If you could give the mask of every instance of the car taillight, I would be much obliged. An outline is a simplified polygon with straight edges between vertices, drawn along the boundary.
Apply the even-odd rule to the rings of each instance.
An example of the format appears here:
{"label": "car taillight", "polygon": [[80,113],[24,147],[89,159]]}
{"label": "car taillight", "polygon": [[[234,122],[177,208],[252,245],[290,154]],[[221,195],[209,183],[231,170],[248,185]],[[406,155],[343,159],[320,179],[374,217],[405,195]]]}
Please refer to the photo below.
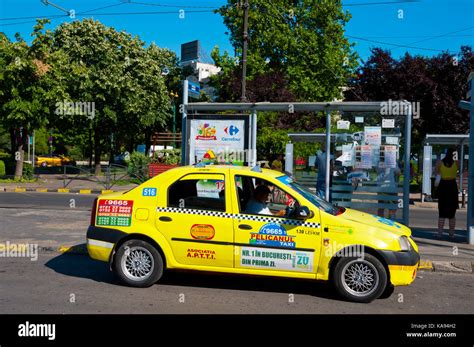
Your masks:
{"label": "car taillight", "polygon": [[93,226],[95,225],[96,215],[98,199],[99,198],[95,198],[93,205],[93,207],[91,213],[90,225]]}

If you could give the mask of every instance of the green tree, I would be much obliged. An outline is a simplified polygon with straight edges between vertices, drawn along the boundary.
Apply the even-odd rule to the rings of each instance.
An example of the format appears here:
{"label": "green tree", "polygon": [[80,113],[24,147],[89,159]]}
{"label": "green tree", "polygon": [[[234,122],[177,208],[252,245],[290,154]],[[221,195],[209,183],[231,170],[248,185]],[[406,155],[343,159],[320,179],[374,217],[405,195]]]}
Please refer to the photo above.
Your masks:
{"label": "green tree", "polygon": [[62,60],[61,53],[49,54],[47,49],[48,43],[42,32],[45,21],[41,19],[34,28],[32,45],[30,47],[17,33],[16,40],[12,42],[4,35],[0,34],[0,121],[4,128],[8,129],[10,134],[12,157],[16,162],[15,177],[20,178],[23,172],[24,150],[27,144],[27,139],[32,129],[38,128],[47,123],[48,116],[50,112],[50,101],[62,94],[61,85],[55,77],[53,71],[52,66]]}
{"label": "green tree", "polygon": [[161,70],[172,60],[170,53],[153,44],[148,47],[140,39],[125,32],[118,32],[114,29],[91,19],[61,24],[53,34],[53,49],[64,52],[69,59],[64,74],[67,92],[71,101],[94,103],[95,111],[93,116],[79,114],[72,117],[57,117],[56,126],[66,123],[79,124],[88,124],[92,133],[94,148],[95,172],[99,174],[101,157],[110,147],[110,139],[112,134],[115,139],[121,139],[124,135],[133,140],[135,134],[146,134],[148,129],[163,129],[171,113],[168,93]]}
{"label": "green tree", "polygon": [[[357,64],[357,56],[348,40],[344,37],[344,27],[350,19],[350,14],[342,9],[341,0],[304,0],[298,1],[276,0],[252,0],[249,7],[247,73],[247,99],[252,102],[331,101],[337,98],[342,98],[342,89],[353,74]],[[313,131],[318,127],[325,125],[317,113],[289,113],[271,114],[259,113],[258,130],[258,141],[259,155],[267,157],[273,153],[281,153],[288,138],[281,135],[289,131]],[[221,53],[217,47],[210,53],[217,66],[221,67],[222,73],[212,79],[212,84],[217,89],[220,101],[239,101],[241,97],[241,65],[238,59],[230,56],[227,52]],[[241,56],[242,48],[243,14],[242,1],[228,0],[227,4],[218,10],[227,28],[231,43],[237,55]]]}
{"label": "green tree", "polygon": [[427,133],[441,133],[448,134],[467,133],[469,126],[469,119],[468,112],[459,108],[457,103],[464,98],[466,93],[466,81],[469,74],[474,68],[474,54],[470,46],[462,46],[459,55],[444,52],[432,57],[418,56],[413,56],[408,53],[398,59],[393,58],[390,52],[379,48],[373,48],[369,58],[350,82],[349,87],[345,94],[347,100],[366,101],[406,100],[420,103],[420,111],[419,118],[413,120],[412,132],[413,136],[412,152],[416,153],[422,150],[422,143]]}
{"label": "green tree", "polygon": [[[251,0],[249,9],[248,79],[252,80],[255,76],[270,72],[282,72],[288,79],[290,89],[300,101],[330,101],[341,96],[341,89],[356,66],[356,54],[352,52],[350,43],[344,36],[344,27],[350,18],[350,14],[343,11],[341,0],[303,0],[299,1],[275,0]],[[231,0],[218,10],[229,30],[230,42],[240,55],[242,43],[243,8]],[[218,59],[214,51],[215,62],[223,68],[223,77],[229,76],[229,70],[240,69],[227,54]]]}

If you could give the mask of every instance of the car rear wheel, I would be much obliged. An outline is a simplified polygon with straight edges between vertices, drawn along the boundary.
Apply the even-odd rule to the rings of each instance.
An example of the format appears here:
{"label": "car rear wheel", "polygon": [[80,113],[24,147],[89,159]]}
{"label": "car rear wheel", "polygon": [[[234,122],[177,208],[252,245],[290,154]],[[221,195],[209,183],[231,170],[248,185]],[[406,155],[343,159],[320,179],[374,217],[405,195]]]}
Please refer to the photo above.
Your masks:
{"label": "car rear wheel", "polygon": [[333,280],[336,289],[341,296],[351,301],[365,303],[371,302],[381,296],[387,285],[387,276],[385,268],[377,258],[369,254],[364,254],[364,258],[358,258],[350,257],[342,259],[337,263],[334,269]]}
{"label": "car rear wheel", "polygon": [[136,287],[149,287],[158,281],[161,277],[163,273],[163,261],[162,257],[155,247],[147,242],[140,240],[129,240],[122,244],[115,255],[114,268],[115,273],[119,276],[122,281],[131,286]]}

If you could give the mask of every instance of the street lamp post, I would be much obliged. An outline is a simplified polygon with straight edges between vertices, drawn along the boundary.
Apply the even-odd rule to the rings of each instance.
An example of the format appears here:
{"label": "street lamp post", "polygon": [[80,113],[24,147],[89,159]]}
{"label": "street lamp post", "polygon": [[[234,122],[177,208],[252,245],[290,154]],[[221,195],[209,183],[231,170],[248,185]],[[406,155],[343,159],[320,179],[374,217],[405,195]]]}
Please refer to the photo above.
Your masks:
{"label": "street lamp post", "polygon": [[175,98],[179,97],[177,93],[172,91],[170,94],[172,102],[173,120],[173,147],[175,150],[176,146],[176,109]]}

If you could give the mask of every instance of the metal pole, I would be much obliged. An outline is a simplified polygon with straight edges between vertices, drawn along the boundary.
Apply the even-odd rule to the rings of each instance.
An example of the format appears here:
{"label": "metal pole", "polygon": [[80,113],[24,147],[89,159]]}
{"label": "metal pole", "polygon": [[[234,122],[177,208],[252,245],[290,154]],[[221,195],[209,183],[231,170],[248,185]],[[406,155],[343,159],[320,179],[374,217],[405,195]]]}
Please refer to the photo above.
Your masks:
{"label": "metal pole", "polygon": [[[474,242],[474,184],[474,100],[471,95],[470,116],[470,125],[469,148],[469,163],[468,196],[467,233],[468,231],[468,243],[472,245]],[[474,78],[471,78],[470,82],[471,86],[470,90],[474,92]]]}
{"label": "metal pole", "polygon": [[459,168],[460,172],[460,176],[459,191],[461,192],[462,198],[462,208],[466,207],[465,206],[465,200],[463,190],[463,175],[464,165],[463,161],[464,157],[464,140],[461,141],[460,166]]}
{"label": "metal pole", "polygon": [[32,135],[33,138],[32,143],[32,157],[33,173],[35,170],[35,130],[33,130]]}
{"label": "metal pole", "polygon": [[429,145],[425,145],[423,153],[423,170],[422,193],[422,203],[426,197],[430,201],[432,193],[431,188],[432,165],[432,147]]}
{"label": "metal pole", "polygon": [[327,110],[326,113],[326,165],[325,186],[325,196],[327,201],[331,200],[330,199],[330,191],[329,187],[330,183],[330,174],[332,174],[330,168],[330,153],[331,133],[330,129],[331,123],[331,115],[329,110]]}
{"label": "metal pole", "polygon": [[410,163],[411,141],[412,113],[412,105],[410,104],[408,108],[408,114],[406,115],[405,136],[405,150],[404,163],[405,161],[404,170],[403,193],[403,223],[408,226],[409,222],[409,211],[410,195],[409,191],[410,187]]}
{"label": "metal pole", "polygon": [[286,144],[285,153],[285,172],[287,172],[291,174],[293,177],[293,143],[290,142]]}
{"label": "metal pole", "polygon": [[181,125],[182,133],[182,142],[181,149],[182,155],[181,164],[186,166],[187,162],[187,153],[186,153],[188,148],[187,139],[187,116],[188,94],[188,90],[189,86],[187,80],[184,80],[183,85],[183,97],[182,120],[182,127]]}
{"label": "metal pole", "polygon": [[28,162],[30,162],[30,137],[29,133],[27,137],[28,143],[27,149],[28,151]]}
{"label": "metal pole", "polygon": [[252,119],[251,117],[252,125],[252,147],[251,151],[252,155],[252,162],[251,167],[255,166],[257,163],[257,149],[256,151],[257,143],[257,112],[253,108],[252,113]]}
{"label": "metal pole", "polygon": [[173,140],[173,148],[176,149],[176,109],[175,100],[173,96]]}
{"label": "metal pole", "polygon": [[242,92],[241,99],[242,103],[247,101],[246,94],[246,68],[247,58],[248,36],[248,14],[249,4],[248,0],[245,0],[245,2],[243,6],[244,7],[244,11],[243,34],[243,39],[242,62]]}
{"label": "metal pole", "polygon": [[474,193],[472,187],[474,187],[474,100],[472,97],[472,93],[474,90],[474,70],[469,75],[467,83],[468,83],[468,92],[466,96],[470,101],[461,100],[458,106],[463,109],[469,110],[470,121],[469,144],[468,181],[468,205],[467,222],[467,226],[468,244],[474,244]]}

